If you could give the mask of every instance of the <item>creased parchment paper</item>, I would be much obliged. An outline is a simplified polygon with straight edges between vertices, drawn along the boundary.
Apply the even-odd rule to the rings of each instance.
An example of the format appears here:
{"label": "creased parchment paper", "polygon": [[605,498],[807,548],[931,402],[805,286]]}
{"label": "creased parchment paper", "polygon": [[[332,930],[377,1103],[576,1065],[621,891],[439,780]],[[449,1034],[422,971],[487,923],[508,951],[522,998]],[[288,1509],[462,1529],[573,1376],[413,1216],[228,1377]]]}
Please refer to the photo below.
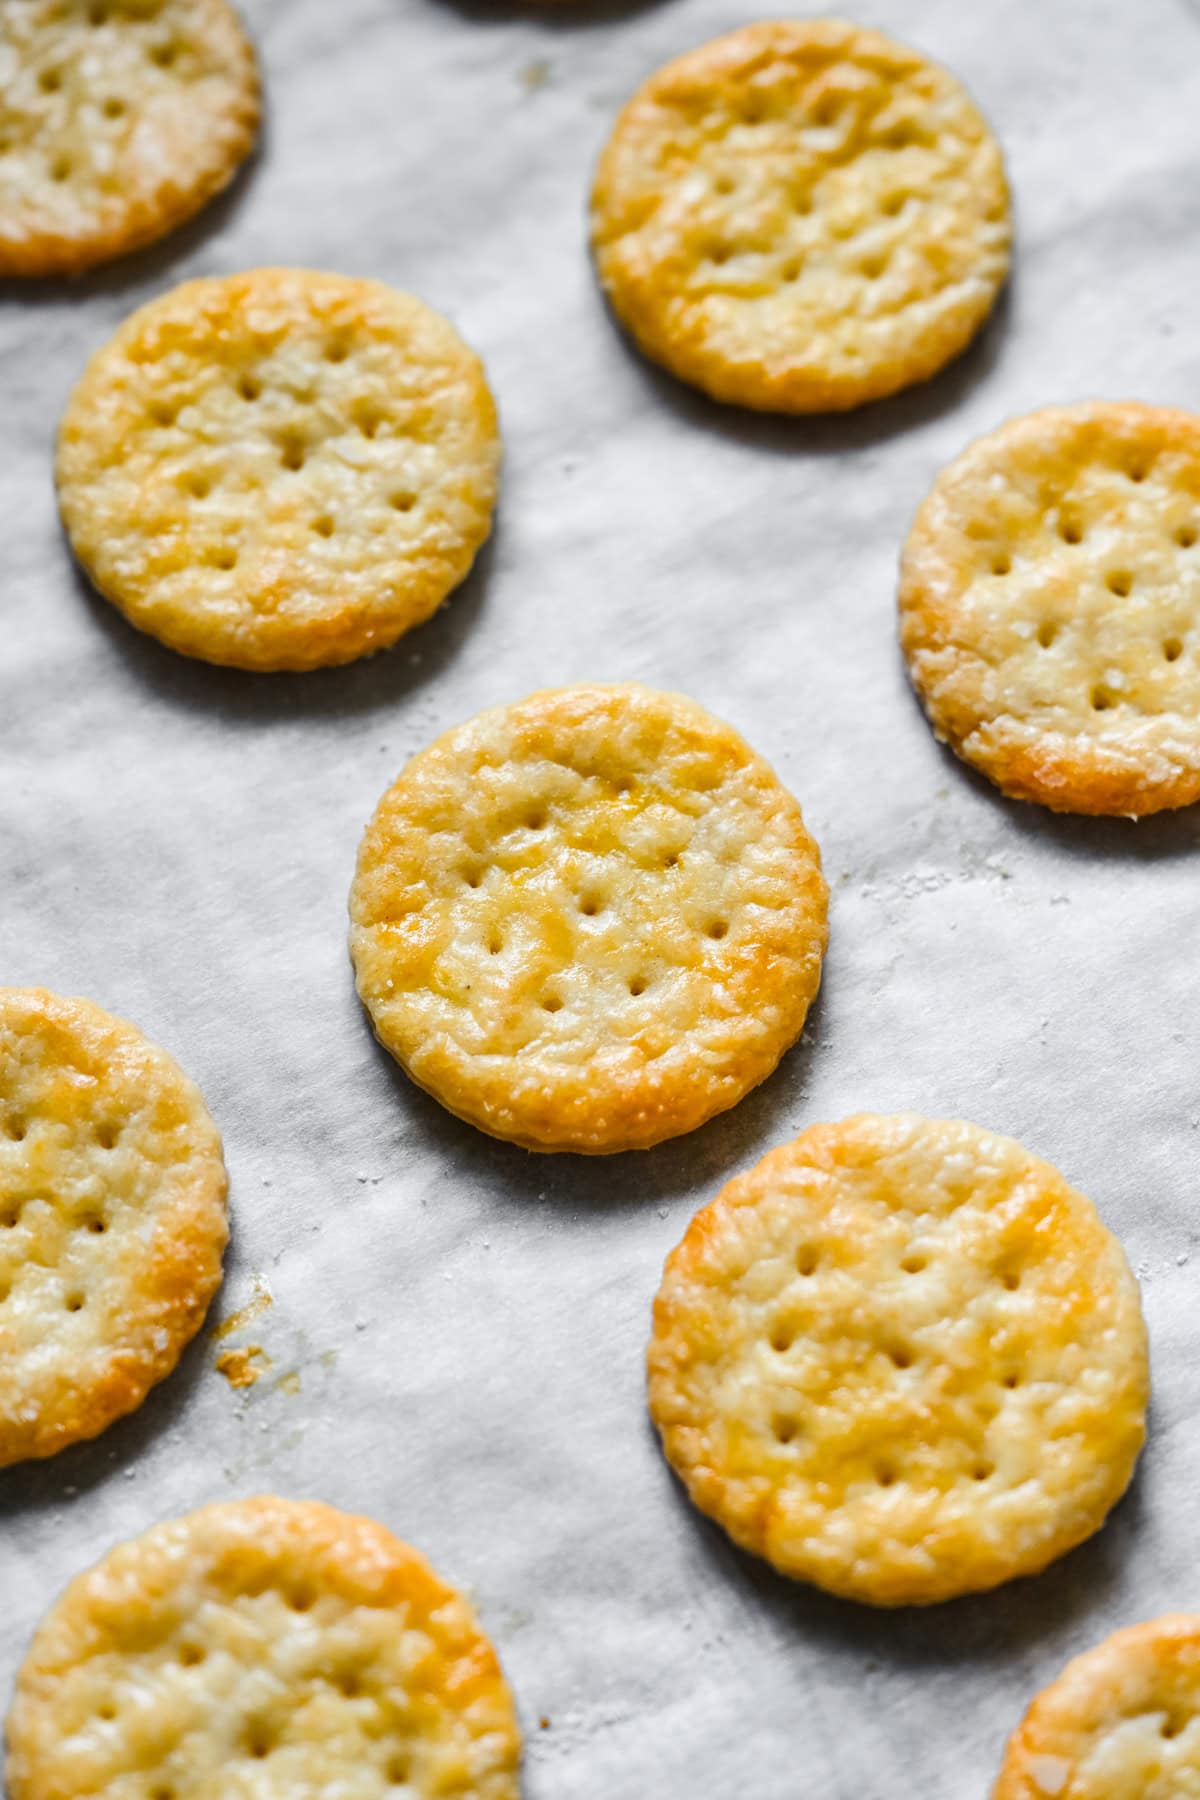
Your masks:
{"label": "creased parchment paper", "polygon": [[[90,1446],[0,1475],[0,1684],[6,1693],[33,1626],[66,1579],[119,1539],[210,1499],[274,1489],[377,1515],[471,1592],[515,1687],[526,1731],[529,1800],[984,1800],[1008,1730],[1062,1661],[1120,1624],[1200,1603],[1200,1233],[1198,1081],[1200,812],[1133,824],[1061,820],[1002,800],[937,747],[909,693],[894,641],[895,561],[912,513],[938,468],[973,436],[1037,404],[1103,394],[1200,407],[1200,16],[1179,0],[862,0],[857,16],[924,48],[959,71],[1003,138],[1018,199],[1017,275],[993,326],[966,359],[931,386],[845,421],[786,423],[720,411],[641,364],[607,320],[585,256],[584,207],[591,168],[614,111],[649,69],[757,12],[749,0],[517,10],[494,0],[246,0],[264,60],[271,112],[262,155],[232,194],[179,238],[78,284],[8,288],[0,298],[0,979],[84,994],[139,1023],[198,1079],[225,1134],[235,1230],[218,1317],[272,1299],[221,1341],[206,1333],[141,1411]],[[1150,1443],[1134,1488],[1102,1535],[1039,1579],[929,1613],[875,1615],[774,1578],[690,1510],[664,1465],[643,1411],[642,1354],[662,1257],[722,1181],[811,1120],[901,1106],[963,1116],[1020,1137],[1095,1199],[1143,1280],[1156,1380]],[[798,795],[823,850],[833,894],[831,955],[806,1040],[754,1097],[689,1139],[614,1160],[539,1159],[483,1138],[412,1089],[377,1048],[355,1001],[345,945],[345,902],[360,830],[405,757],[471,712],[543,685],[597,676],[683,688],[743,730]],[[131,308],[185,276],[293,262],[384,277],[446,311],[487,359],[507,439],[497,535],[464,591],[392,653],[333,674],[252,678],[188,663],[134,633],[75,576],[55,522],[51,432],[82,362]],[[260,1378],[237,1389],[213,1365],[241,1348]]]}

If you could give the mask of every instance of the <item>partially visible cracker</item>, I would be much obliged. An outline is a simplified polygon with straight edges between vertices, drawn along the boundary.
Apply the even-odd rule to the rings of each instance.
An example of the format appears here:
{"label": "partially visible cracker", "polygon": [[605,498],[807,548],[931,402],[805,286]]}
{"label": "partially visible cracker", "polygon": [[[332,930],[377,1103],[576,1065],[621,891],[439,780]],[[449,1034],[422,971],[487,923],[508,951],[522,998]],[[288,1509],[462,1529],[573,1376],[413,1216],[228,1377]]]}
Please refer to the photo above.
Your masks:
{"label": "partially visible cracker", "polygon": [[209,1506],[122,1545],[70,1585],[42,1622],[19,1674],[7,1727],[9,1800],[59,1800],[86,1794],[128,1800],[211,1800],[218,1795],[246,1795],[262,1800],[316,1800],[320,1797],[517,1800],[520,1740],[509,1689],[465,1599],[438,1577],[421,1556],[376,1523],[319,1504],[267,1497]]}
{"label": "partially visible cracker", "polygon": [[66,999],[39,989],[0,989],[0,1465],[46,1456],[98,1432],[139,1405],[150,1388],[169,1373],[200,1325],[221,1278],[221,1257],[227,1238],[226,1177],[218,1133],[197,1089],[170,1057],[126,1023],[84,1000]]}
{"label": "partially visible cracker", "polygon": [[692,1129],[736,1102],[770,1073],[799,1034],[818,985],[826,935],[826,891],[817,850],[794,799],[736,733],[685,697],[631,685],[554,689],[479,715],[413,759],[383,799],[363,839],[351,899],[351,945],[359,991],[380,1039],[413,1078],[452,1111],[482,1129],[534,1149],[605,1152],[644,1147]]}
{"label": "partially visible cracker", "polygon": [[623,109],[599,164],[592,199],[592,240],[599,274],[614,310],[645,354],[718,400],[778,412],[806,413],[849,409],[928,378],[964,349],[989,315],[1009,269],[1012,219],[1002,156],[988,126],[958,81],[938,65],[879,34],[838,20],[779,21],[746,26],[678,58],[654,74]]}
{"label": "partially visible cracker", "polygon": [[1067,812],[1138,816],[1193,803],[1200,790],[1200,416],[1132,403],[1089,403],[1040,411],[1013,421],[975,443],[940,475],[920,510],[903,554],[899,600],[901,641],[914,683],[937,735],[1009,795]]}
{"label": "partially visible cracker", "polygon": [[1088,1201],[1016,1142],[961,1122],[865,1115],[812,1128],[731,1183],[695,1219],[664,1269],[648,1356],[650,1407],[669,1459],[695,1502],[743,1545],[784,1572],[848,1598],[884,1606],[933,1603],[1037,1571],[1096,1531],[1129,1482],[1143,1439],[1148,1387],[1147,1343],[1137,1288],[1123,1253]]}
{"label": "partially visible cracker", "polygon": [[466,575],[490,528],[501,456],[497,417],[481,363],[446,320],[418,300],[372,281],[294,269],[264,269],[188,283],[137,311],[90,363],[68,404],[59,434],[57,476],[62,516],[76,554],[99,589],[138,627],[187,655],[253,670],[298,670],[345,662],[383,648],[429,616]]}
{"label": "partially visible cracker", "polygon": [[1035,1699],[1010,1742],[993,1800],[1195,1800],[1200,1794],[1200,1615],[1175,1614],[1126,1628],[1070,1662],[1056,1681]]}
{"label": "partially visible cracker", "polygon": [[157,239],[194,214],[230,181],[253,147],[260,117],[259,81],[253,47],[228,0],[0,0],[0,257],[0,276],[74,274]]}

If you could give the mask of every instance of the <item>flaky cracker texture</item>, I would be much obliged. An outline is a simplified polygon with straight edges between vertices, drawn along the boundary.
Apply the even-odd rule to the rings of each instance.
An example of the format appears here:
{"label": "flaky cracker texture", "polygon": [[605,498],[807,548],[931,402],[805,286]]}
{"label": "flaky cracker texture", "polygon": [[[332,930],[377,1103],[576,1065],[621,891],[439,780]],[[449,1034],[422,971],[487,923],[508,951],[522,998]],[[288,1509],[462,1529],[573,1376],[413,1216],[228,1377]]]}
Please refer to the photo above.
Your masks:
{"label": "flaky cracker texture", "polygon": [[39,1627],[18,1679],[8,1726],[7,1791],[11,1800],[54,1800],[101,1794],[115,1800],[226,1800],[316,1800],[342,1794],[364,1800],[404,1795],[416,1800],[517,1800],[520,1741],[509,1690],[465,1600],[438,1577],[421,1556],[374,1522],[316,1503],[264,1497],[210,1506],[121,1545],[70,1585]]}
{"label": "flaky cracker texture", "polygon": [[349,661],[385,647],[429,616],[466,575],[490,528],[501,454],[496,411],[481,363],[446,320],[418,300],[373,281],[305,270],[272,268],[188,283],[137,311],[93,358],[71,397],[59,433],[57,471],[60,509],[73,549],[94,583],[137,627],[187,655],[251,670],[301,670]]}
{"label": "flaky cracker texture", "polygon": [[844,1597],[883,1606],[934,1603],[1038,1571],[1095,1531],[1129,1482],[1143,1439],[1148,1387],[1147,1341],[1136,1286],[1121,1248],[1084,1197],[1018,1143],[961,1122],[862,1114],[837,1124],[814,1126],[732,1182],[696,1218],[665,1266],[648,1357],[650,1407],[668,1457],[695,1502],[743,1546],[794,1576]]}
{"label": "flaky cracker texture", "polygon": [[44,1457],[98,1432],[139,1405],[150,1388],[170,1372],[201,1324],[221,1277],[221,1259],[227,1237],[226,1178],[218,1133],[197,1089],[170,1057],[128,1024],[84,1000],[64,998],[39,989],[0,989],[0,1465]]}
{"label": "flaky cracker texture", "polygon": [[1001,153],[983,118],[955,77],[912,50],[844,21],[826,19],[752,24],[697,48],[654,73],[621,113],[599,164],[592,197],[592,242],[599,275],[615,313],[646,355],[718,400],[786,414],[846,410],[928,378],[964,349],[986,320],[1008,273],[1011,233],[1010,204]]}
{"label": "flaky cracker texture", "polygon": [[918,514],[903,554],[899,600],[901,641],[913,681],[937,735],[1007,794],[1065,812],[1140,816],[1193,803],[1200,789],[1200,416],[1129,402],[1096,402],[1043,410],[1011,422],[972,445],[939,476]]}
{"label": "flaky cracker texture", "polygon": [[145,245],[189,218],[230,181],[253,147],[259,121],[259,81],[253,48],[228,0],[0,0],[0,53],[5,77],[0,85],[0,276],[70,275]]}
{"label": "flaky cracker texture", "polygon": [[1200,1615],[1174,1614],[1122,1630],[1069,1663],[1057,1680],[1036,1698],[1009,1745],[992,1800],[1195,1800],[1200,1794]]}
{"label": "flaky cracker texture", "polygon": [[817,851],[794,799],[738,734],[685,697],[630,684],[552,689],[477,716],[416,756],[382,800],[362,842],[351,898],[351,946],[360,994],[382,1043],[443,1106],[484,1130],[534,1149],[603,1152],[644,1147],[692,1129],[736,1102],[767,1076],[799,1034],[818,985],[826,935],[827,894]]}

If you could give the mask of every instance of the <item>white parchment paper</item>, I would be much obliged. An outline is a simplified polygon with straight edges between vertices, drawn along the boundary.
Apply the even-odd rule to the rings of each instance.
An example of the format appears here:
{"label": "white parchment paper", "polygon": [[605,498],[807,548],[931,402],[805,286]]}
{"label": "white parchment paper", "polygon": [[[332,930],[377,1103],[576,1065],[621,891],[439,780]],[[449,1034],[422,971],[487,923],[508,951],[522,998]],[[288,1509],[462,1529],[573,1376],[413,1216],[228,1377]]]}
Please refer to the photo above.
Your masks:
{"label": "white parchment paper", "polygon": [[[1062,820],[1005,802],[936,746],[908,690],[893,637],[895,555],[935,471],[971,437],[1036,404],[1102,394],[1200,407],[1200,15],[1178,0],[860,0],[857,16],[925,48],[961,73],[1003,137],[1019,204],[1016,279],[993,327],[963,362],[931,386],[845,421],[784,423],[718,410],[640,363],[605,317],[584,250],[589,172],[616,107],[661,60],[758,13],[753,0],[520,10],[489,0],[246,0],[264,59],[271,113],[262,156],[226,201],[164,247],[80,282],[0,293],[0,979],[89,995],[169,1047],[201,1084],[226,1138],[234,1227],[222,1315],[267,1285],[274,1304],[227,1344],[261,1344],[272,1369],[240,1395],[216,1371],[208,1333],[140,1412],[92,1445],[0,1476],[0,1688],[5,1694],[34,1624],[65,1580],[121,1538],[210,1499],[273,1489],[375,1514],[470,1590],[516,1689],[527,1733],[529,1799],[984,1800],[1006,1737],[1036,1687],[1109,1629],[1175,1607],[1199,1607],[1200,1341],[1198,813],[1133,824]],[[1151,1441],[1134,1488],[1101,1536],[1037,1580],[929,1613],[875,1615],[785,1582],[738,1553],[682,1500],[644,1417],[641,1358],[662,1258],[722,1181],[811,1120],[901,1106],[963,1116],[1023,1138],[1093,1197],[1142,1276],[1156,1375]],[[376,1047],[355,1000],[345,947],[345,905],[357,840],[379,795],[411,751],[476,710],[543,685],[599,676],[681,687],[742,729],[798,795],[825,855],[834,901],[825,988],[805,1041],[758,1094],[690,1139],[615,1160],[538,1159],[481,1137],[411,1088]],[[53,426],[86,356],[132,307],[182,278],[279,261],[371,274],[412,289],[449,314],[485,357],[501,407],[508,458],[497,535],[464,591],[392,653],[336,673],[255,678],[188,663],[133,632],[75,576],[56,524],[49,464]]]}

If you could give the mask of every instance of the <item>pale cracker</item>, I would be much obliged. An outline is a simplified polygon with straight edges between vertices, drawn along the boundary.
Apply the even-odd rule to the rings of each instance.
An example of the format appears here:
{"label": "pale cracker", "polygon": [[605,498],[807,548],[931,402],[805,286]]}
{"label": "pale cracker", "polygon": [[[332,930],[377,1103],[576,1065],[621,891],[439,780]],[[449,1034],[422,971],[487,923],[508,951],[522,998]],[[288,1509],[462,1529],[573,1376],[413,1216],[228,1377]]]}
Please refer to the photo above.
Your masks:
{"label": "pale cracker", "polygon": [[1011,236],[1010,205],[1001,152],[981,115],[954,76],[901,44],[836,19],[752,24],[700,47],[658,70],[624,108],[600,161],[592,199],[592,239],[598,270],[614,311],[647,356],[721,401],[772,411],[805,413],[849,409],[930,377],[966,346],[988,317],[1008,272]]}
{"label": "pale cracker", "polygon": [[443,737],[411,762],[383,799],[363,840],[351,900],[351,945],[360,992],[379,1038],[418,1083],[464,1120],[532,1149],[604,1152],[647,1146],[691,1129],[736,1102],[769,1074],[798,1035],[818,985],[826,934],[826,893],[817,851],[794,800],[735,732],[680,695],[623,685],[555,689],[483,714]]}
{"label": "pale cracker", "polygon": [[40,989],[0,989],[0,1466],[47,1455],[95,1434],[139,1405],[150,1388],[170,1372],[200,1325],[221,1277],[221,1258],[227,1236],[226,1177],[218,1133],[197,1089],[170,1057],[131,1026],[84,1000],[63,998]]}
{"label": "pale cracker", "polygon": [[259,81],[253,48],[228,0],[0,0],[0,275],[36,276],[75,273],[155,240],[194,214],[230,181],[252,148],[260,117]]}
{"label": "pale cracker", "polygon": [[386,646],[430,615],[465,575],[490,528],[501,451],[495,408],[480,361],[444,319],[417,300],[371,281],[301,270],[259,269],[242,275],[190,282],[137,311],[93,358],[71,399],[60,429],[57,468],[61,512],[74,549],[94,583],[134,624],[185,654],[250,670],[304,669],[348,661]]}
{"label": "pale cracker", "polygon": [[664,1269],[648,1358],[650,1406],[668,1457],[696,1502],[739,1542],[783,1571],[846,1597],[885,1606],[937,1602],[1038,1570],[1095,1531],[1126,1487],[1143,1440],[1148,1378],[1146,1339],[1137,1288],[1122,1251],[1086,1199],[1017,1143],[962,1122],[865,1115],[812,1128],[731,1183],[696,1218]]}
{"label": "pale cracker", "polygon": [[1170,1615],[1122,1630],[1069,1663],[1057,1680],[1036,1698],[1008,1746],[993,1800],[1200,1800],[1200,1615]]}
{"label": "pale cracker", "polygon": [[974,444],[941,474],[921,508],[902,556],[899,631],[912,678],[937,736],[1008,794],[1062,811],[1135,816],[1192,803],[1200,791],[1200,416],[1131,403],[1092,403],[1043,410],[1012,422]]}
{"label": "pale cracker", "polygon": [[361,1800],[403,1796],[408,1800],[517,1800],[520,1740],[508,1687],[467,1603],[417,1553],[374,1522],[315,1503],[267,1497],[210,1506],[120,1546],[70,1585],[41,1624],[20,1672],[7,1727],[9,1800],[61,1800],[86,1793],[110,1800],[320,1800],[332,1795]]}

